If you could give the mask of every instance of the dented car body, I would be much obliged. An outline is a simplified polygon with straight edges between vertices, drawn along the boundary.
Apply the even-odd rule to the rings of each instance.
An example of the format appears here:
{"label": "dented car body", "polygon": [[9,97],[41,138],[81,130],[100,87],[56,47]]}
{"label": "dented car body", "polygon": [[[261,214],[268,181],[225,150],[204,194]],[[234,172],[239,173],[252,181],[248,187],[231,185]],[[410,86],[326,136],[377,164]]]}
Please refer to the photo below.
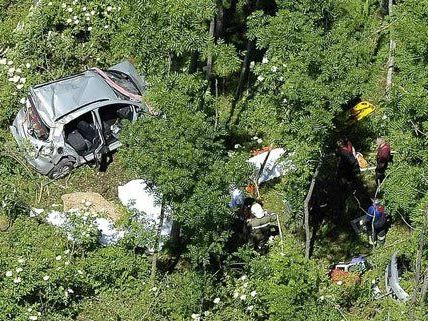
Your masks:
{"label": "dented car body", "polygon": [[54,179],[63,177],[74,168],[95,159],[100,159],[100,156],[116,149],[121,145],[118,138],[122,122],[126,120],[132,121],[136,120],[139,114],[149,112],[148,108],[142,101],[145,83],[143,77],[138,74],[134,66],[129,61],[124,61],[106,70],[93,68],[79,74],[30,88],[25,107],[19,111],[10,129],[19,146],[23,149],[26,158],[37,171]]}

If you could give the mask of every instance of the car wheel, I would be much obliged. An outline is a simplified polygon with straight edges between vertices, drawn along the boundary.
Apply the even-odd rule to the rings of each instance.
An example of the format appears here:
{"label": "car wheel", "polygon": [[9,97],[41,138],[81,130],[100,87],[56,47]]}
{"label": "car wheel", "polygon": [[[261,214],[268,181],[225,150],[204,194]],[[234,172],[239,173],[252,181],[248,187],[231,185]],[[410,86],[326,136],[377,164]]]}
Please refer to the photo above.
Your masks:
{"label": "car wheel", "polygon": [[57,179],[62,178],[69,174],[74,167],[74,162],[71,160],[67,158],[63,158],[55,166],[50,172],[48,176],[52,179]]}

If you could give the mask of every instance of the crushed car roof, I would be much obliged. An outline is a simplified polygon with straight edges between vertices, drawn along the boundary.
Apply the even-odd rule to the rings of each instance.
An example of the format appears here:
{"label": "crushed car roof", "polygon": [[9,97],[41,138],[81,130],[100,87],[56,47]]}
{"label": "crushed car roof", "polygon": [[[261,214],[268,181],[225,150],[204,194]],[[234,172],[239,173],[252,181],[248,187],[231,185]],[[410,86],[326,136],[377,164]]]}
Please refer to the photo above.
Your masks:
{"label": "crushed car roof", "polygon": [[98,74],[90,70],[80,74],[49,83],[40,85],[33,88],[33,97],[38,110],[51,120],[56,121],[81,107],[97,101],[114,99],[118,99],[118,95],[114,91]]}

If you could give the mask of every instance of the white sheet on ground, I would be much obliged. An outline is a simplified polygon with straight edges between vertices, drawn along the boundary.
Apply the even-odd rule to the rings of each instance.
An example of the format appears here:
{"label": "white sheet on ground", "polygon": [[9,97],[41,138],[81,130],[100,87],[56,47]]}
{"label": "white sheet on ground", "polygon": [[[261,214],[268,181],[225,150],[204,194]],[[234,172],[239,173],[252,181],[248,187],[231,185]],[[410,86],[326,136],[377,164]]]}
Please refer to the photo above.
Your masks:
{"label": "white sheet on ground", "polygon": [[[123,205],[127,206],[130,210],[134,210],[142,214],[140,221],[146,224],[147,227],[157,226],[159,224],[161,209],[161,205],[157,200],[154,192],[148,188],[147,183],[141,179],[133,180],[122,186],[118,186],[118,196]],[[170,235],[172,227],[172,222],[170,218],[170,209],[166,208],[165,211],[165,217],[161,232],[162,237]]]}
{"label": "white sheet on ground", "polygon": [[[279,161],[280,157],[286,152],[283,148],[277,148],[271,150],[262,173],[261,174],[258,180],[259,184],[272,179],[279,177],[283,175],[287,172],[294,169],[294,165],[293,165],[291,160],[287,159]],[[257,175],[265,160],[269,152],[265,152],[248,159],[248,162],[252,164],[257,168],[255,174]]]}

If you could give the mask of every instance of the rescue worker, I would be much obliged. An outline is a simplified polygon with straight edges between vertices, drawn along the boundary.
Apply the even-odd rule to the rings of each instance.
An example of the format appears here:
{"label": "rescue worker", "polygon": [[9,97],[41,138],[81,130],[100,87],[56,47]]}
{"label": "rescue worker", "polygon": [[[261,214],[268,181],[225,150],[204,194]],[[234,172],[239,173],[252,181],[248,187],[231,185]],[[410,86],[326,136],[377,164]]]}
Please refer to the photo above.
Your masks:
{"label": "rescue worker", "polygon": [[377,148],[377,158],[376,156],[377,165],[375,171],[375,176],[377,185],[381,184],[385,178],[385,172],[388,166],[388,162],[392,162],[392,158],[390,145],[386,142],[384,138],[379,138],[376,140]]}
{"label": "rescue worker", "polygon": [[277,234],[277,228],[278,230],[276,215],[268,213],[263,209],[262,204],[257,201],[253,198],[247,197],[244,201],[242,208],[242,215],[244,219],[243,233],[247,239],[251,241],[256,249],[261,249],[266,241],[268,240],[269,236]]}
{"label": "rescue worker", "polygon": [[360,173],[360,168],[357,160],[354,154],[356,152],[352,146],[351,142],[345,137],[340,139],[337,143],[338,147],[336,151],[337,161],[337,174],[339,179],[344,183],[351,182],[355,180],[355,175]]}
{"label": "rescue worker", "polygon": [[369,243],[370,245],[377,244],[384,244],[387,230],[387,215],[384,206],[381,205],[379,199],[374,199],[372,205],[368,208],[366,218],[366,225],[368,233]]}

